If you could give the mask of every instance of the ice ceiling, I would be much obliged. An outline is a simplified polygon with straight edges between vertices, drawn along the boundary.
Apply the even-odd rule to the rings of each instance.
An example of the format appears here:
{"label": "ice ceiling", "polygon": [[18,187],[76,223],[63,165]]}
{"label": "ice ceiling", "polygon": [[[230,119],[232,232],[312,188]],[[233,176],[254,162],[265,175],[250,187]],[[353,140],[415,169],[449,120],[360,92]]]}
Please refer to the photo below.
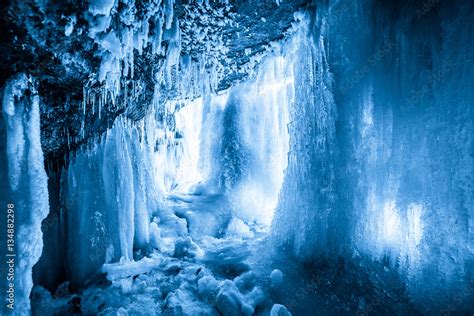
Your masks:
{"label": "ice ceiling", "polygon": [[3,119],[1,125],[1,176],[9,182],[1,191],[2,202],[16,204],[17,220],[16,314],[201,315],[303,315],[319,311],[320,315],[473,313],[474,209],[474,96],[471,88],[474,81],[474,4],[463,1],[439,2],[313,1],[167,1],[93,0],[59,6],[51,1],[13,2],[3,8],[6,49],[2,51]]}

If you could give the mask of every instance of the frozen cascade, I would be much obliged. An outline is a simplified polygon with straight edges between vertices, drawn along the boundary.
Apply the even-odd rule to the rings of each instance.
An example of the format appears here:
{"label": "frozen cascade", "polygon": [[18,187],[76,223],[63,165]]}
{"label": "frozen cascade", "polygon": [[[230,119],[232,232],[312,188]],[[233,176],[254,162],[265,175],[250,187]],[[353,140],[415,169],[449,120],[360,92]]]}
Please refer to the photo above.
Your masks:
{"label": "frozen cascade", "polygon": [[[99,141],[80,151],[72,159],[69,167],[62,177],[63,188],[64,214],[67,227],[67,265],[71,272],[73,284],[79,285],[95,274],[103,263],[121,260],[133,260],[133,248],[146,250],[150,239],[150,223],[153,210],[157,209],[158,198],[152,161],[154,151],[153,124],[150,120],[135,124],[119,118]],[[78,190],[84,187],[92,188],[89,190]]]}
{"label": "frozen cascade", "polygon": [[[77,39],[76,32],[85,32],[94,46],[94,58],[99,66],[84,85],[81,118],[81,148],[65,121],[58,132],[67,139],[65,164],[58,167],[62,175],[50,192],[58,193],[50,202],[57,212],[58,236],[49,237],[64,254],[64,264],[49,253],[44,260],[66,269],[53,277],[65,282],[58,287],[39,281],[32,294],[33,308],[46,315],[80,310],[86,314],[140,314],[201,315],[306,314],[317,308],[325,315],[348,313],[401,314],[473,313],[474,307],[474,227],[473,186],[474,146],[473,41],[474,5],[460,0],[419,5],[414,1],[316,1],[295,14],[293,26],[285,30],[281,41],[255,46],[252,36],[264,36],[275,17],[265,15],[242,19],[232,1],[194,1],[185,4],[173,1],[93,0],[86,3],[86,14],[63,17],[67,38]],[[16,303],[28,310],[32,266],[41,252],[39,225],[48,210],[48,198],[39,137],[39,99],[32,79],[20,74],[7,83],[3,104],[5,120],[0,128],[8,144],[0,157],[7,167],[9,186],[1,196],[13,197],[18,214],[18,246],[29,258],[19,257],[18,272],[21,291]],[[255,34],[241,32],[255,21],[262,22]],[[290,8],[288,1],[276,1],[271,8]],[[97,127],[109,130],[99,137]],[[31,224],[21,218],[31,216]]]}
{"label": "frozen cascade", "polygon": [[[196,28],[196,34],[188,34],[183,38],[178,17],[174,12],[175,0],[154,1],[142,8],[143,12],[137,12],[134,1],[127,0],[119,2],[107,1],[91,1],[85,16],[88,23],[88,35],[98,46],[97,55],[101,61],[98,73],[91,74],[84,87],[83,113],[80,137],[84,138],[85,119],[97,111],[100,118],[105,105],[116,106],[115,99],[121,95],[128,95],[128,83],[143,84],[143,77],[135,78],[134,74],[136,53],[141,56],[147,53],[147,49],[151,47],[151,53],[157,57],[159,61],[152,69],[151,75],[155,83],[153,103],[156,105],[163,90],[179,96],[183,99],[193,99],[216,91],[223,67],[222,61],[216,57],[226,53],[227,49],[219,32],[225,26],[230,23],[230,19],[221,13],[230,11],[232,6],[226,1],[216,1],[212,7],[205,3],[198,2],[193,5],[184,5],[185,15],[188,19],[185,23],[200,19],[201,11],[215,10],[218,14],[216,20],[208,18],[207,22],[213,24],[214,32],[208,28]],[[191,56],[189,52],[182,52],[182,41],[188,43],[193,40],[192,36],[198,36],[203,44],[198,55]],[[134,111],[129,101],[122,105]],[[130,93],[136,98],[135,90]]]}
{"label": "frozen cascade", "polygon": [[[266,228],[270,223],[285,169],[288,138],[286,126],[287,122],[288,100],[292,94],[292,75],[282,57],[273,57],[263,67],[269,71],[263,72],[254,82],[242,84],[219,96],[200,98],[186,104],[171,100],[165,105],[164,119],[161,123],[155,118],[160,117],[153,110],[141,123],[133,123],[124,118],[118,119],[105,135],[76,153],[62,177],[63,212],[66,224],[67,266],[75,286],[80,286],[96,273],[103,263],[134,260],[133,251],[140,249],[146,252],[157,246],[163,251],[172,251],[169,243],[182,234],[187,234],[186,224],[170,210],[187,219],[189,233],[195,238],[204,237],[207,233],[214,237],[217,231],[200,229],[195,234],[192,228],[207,224],[219,228],[219,219],[213,219],[214,224],[204,223],[207,214],[212,217],[215,211],[215,196],[222,196],[223,206],[225,214],[223,219],[232,234],[250,233],[248,225],[257,225],[258,229]],[[172,208],[165,206],[177,199],[194,201],[190,209]],[[162,228],[171,222],[175,233],[165,233]],[[251,160],[251,165],[235,164],[238,159]],[[242,151],[231,146],[241,146],[247,148],[245,157],[240,156]],[[208,194],[211,198],[212,205],[202,199]],[[233,178],[239,171],[242,175],[239,179]],[[229,125],[228,119],[235,123]],[[91,190],[78,189],[87,187]],[[197,211],[198,204],[202,209]]]}
{"label": "frozen cascade", "polygon": [[[396,275],[405,284],[410,298],[422,311],[457,310],[473,310],[473,209],[473,105],[474,96],[468,86],[472,85],[472,48],[468,45],[474,38],[472,29],[463,28],[462,23],[473,19],[471,6],[458,1],[455,13],[450,5],[442,3],[437,15],[411,8],[389,23],[376,19],[377,10],[371,0],[349,3],[335,1],[326,6],[319,6],[308,34],[299,36],[287,52],[295,61],[295,103],[290,116],[290,149],[288,166],[276,214],[272,226],[276,244],[286,246],[301,261],[336,261],[342,257],[357,264],[370,274],[371,282],[388,289],[396,286]],[[424,19],[436,19],[442,32],[440,38],[423,38]],[[382,35],[374,43],[374,34]]]}
{"label": "frozen cascade", "polygon": [[[334,102],[331,90],[332,81],[325,54],[326,49],[323,37],[312,39],[307,27],[303,25],[298,35],[287,45],[290,49],[286,52],[294,63],[295,81],[295,101],[291,111],[289,127],[290,139],[290,145],[288,157],[288,166],[277,211],[272,230],[275,236],[281,237],[284,244],[290,245],[294,255],[307,260],[314,260],[335,259],[338,254],[338,245],[343,229],[336,229],[335,225],[340,222],[335,196],[335,185],[334,162],[336,148],[335,139],[336,106]],[[304,21],[308,21],[308,17],[300,16]]]}
{"label": "frozen cascade", "polygon": [[[43,246],[41,227],[41,221],[47,216],[49,209],[47,181],[40,139],[40,124],[39,99],[33,79],[24,74],[18,74],[8,80],[3,93],[3,113],[4,119],[2,129],[6,134],[2,133],[2,138],[6,137],[6,162],[8,166],[8,176],[3,177],[4,181],[8,181],[8,186],[2,186],[2,198],[5,196],[4,207],[13,210],[13,217],[15,226],[11,227],[12,222],[2,220],[1,232],[3,236],[14,239],[15,243],[10,243],[3,253],[7,255],[6,260],[14,260],[14,280],[8,280],[14,283],[13,301],[4,300],[9,297],[5,284],[2,280],[2,309],[5,314],[12,312],[17,315],[25,315],[29,313],[30,307],[30,293],[33,286],[32,275],[32,267],[40,258]],[[13,308],[9,309],[5,302],[11,303]],[[8,257],[9,253],[15,256]],[[4,214],[8,214],[6,208]]]}
{"label": "frozen cascade", "polygon": [[[180,136],[180,153],[176,154],[180,162],[174,166],[176,192],[198,192],[202,190],[226,195],[231,199],[234,214],[246,221],[266,226],[270,224],[283,178],[283,172],[286,167],[288,142],[287,124],[288,120],[288,109],[293,93],[293,77],[286,60],[281,57],[273,57],[263,64],[258,76],[252,81],[235,86],[221,95],[201,98],[176,111],[176,126]],[[173,159],[166,159],[169,163]]]}

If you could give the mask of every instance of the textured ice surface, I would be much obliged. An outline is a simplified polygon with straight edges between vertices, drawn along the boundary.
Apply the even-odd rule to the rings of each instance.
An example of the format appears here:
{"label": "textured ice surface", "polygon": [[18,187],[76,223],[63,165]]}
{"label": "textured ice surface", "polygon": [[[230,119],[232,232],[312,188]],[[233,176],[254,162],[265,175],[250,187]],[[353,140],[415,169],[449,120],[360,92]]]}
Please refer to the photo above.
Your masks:
{"label": "textured ice surface", "polygon": [[[71,274],[72,286],[77,287],[96,277],[104,263],[130,262],[130,267],[134,266],[133,259],[141,257],[133,251],[140,251],[141,255],[156,251],[179,257],[201,257],[202,253],[193,241],[207,236],[216,237],[232,236],[236,238],[251,237],[269,225],[275,208],[286,164],[288,105],[292,95],[291,85],[293,78],[280,57],[271,57],[264,63],[265,71],[251,83],[242,84],[219,96],[211,96],[190,102],[167,101],[163,112],[158,107],[138,123],[122,118],[118,119],[105,134],[76,153],[62,176],[62,193],[67,255],[67,269]],[[218,256],[208,252],[202,259],[215,265],[229,264],[248,254],[232,248]],[[165,116],[162,121],[157,120],[157,116]],[[104,272],[113,268],[102,268]]]}
{"label": "textured ice surface", "polygon": [[293,315],[286,309],[286,307],[280,304],[274,304],[270,312],[270,316],[289,316]]}
{"label": "textured ice surface", "polygon": [[[408,6],[401,15],[387,25],[381,20],[365,25],[379,11],[371,6],[363,6],[360,1],[351,3],[333,2],[327,7],[321,6],[312,21],[315,27],[308,37],[303,34],[296,38],[286,53],[294,63],[295,103],[290,116],[290,147],[288,167],[273,225],[273,232],[279,244],[286,246],[301,261],[334,261],[340,256],[356,262],[367,271],[372,271],[371,280],[376,284],[395,286],[395,274],[405,283],[410,297],[425,311],[473,309],[473,190],[473,94],[468,88],[473,79],[471,43],[474,33],[461,26],[463,22],[472,19],[472,9],[458,1],[455,13],[448,4],[439,5],[439,11],[418,11],[415,6]],[[439,38],[423,38],[424,26],[434,19],[439,24]],[[391,16],[388,8],[382,8],[382,16]],[[383,34],[374,40],[374,34]]]}
{"label": "textured ice surface", "polygon": [[[27,315],[30,310],[30,293],[33,286],[32,275],[32,267],[40,258],[43,246],[41,223],[49,211],[47,177],[44,167],[43,155],[40,138],[40,126],[39,97],[36,90],[33,78],[23,74],[19,74],[9,79],[4,90],[2,102],[5,131],[1,138],[6,137],[6,151],[8,166],[8,177],[3,178],[2,190],[7,192],[3,215],[7,216],[7,205],[14,205],[8,209],[13,209],[13,221],[9,221],[1,228],[2,240],[7,244],[5,237],[14,241],[14,243],[8,243],[5,260],[14,260],[13,266],[15,271],[12,278],[8,278],[8,283],[14,283],[13,292],[12,309],[7,309],[5,298],[6,289],[2,286],[2,309],[5,313],[13,311],[16,315]],[[4,261],[4,266],[6,272],[8,267]],[[7,274],[2,273],[2,277],[7,278]],[[7,169],[6,165],[1,167]],[[5,279],[1,282],[5,284]]]}
{"label": "textured ice surface", "polygon": [[[121,78],[133,79],[133,49],[141,55],[146,44],[153,43],[153,52],[165,55],[152,77],[155,83],[152,109],[135,114],[140,102],[125,109],[126,117],[119,118],[103,137],[90,142],[75,154],[63,175],[63,194],[68,269],[74,286],[103,281],[103,272],[112,284],[88,286],[78,297],[67,297],[69,308],[77,308],[79,296],[84,299],[83,309],[89,313],[136,313],[145,310],[175,314],[251,314],[258,311],[287,316],[286,309],[303,314],[316,305],[332,305],[337,312],[373,311],[384,314],[413,312],[412,301],[422,312],[469,311],[473,309],[473,139],[472,51],[473,29],[464,26],[472,19],[472,5],[459,1],[454,9],[443,2],[435,10],[419,11],[413,3],[377,5],[372,0],[350,2],[334,1],[316,6],[316,12],[298,13],[294,37],[285,43],[270,43],[277,56],[267,59],[247,48],[243,53],[251,58],[244,71],[249,72],[255,64],[262,62],[252,81],[237,85],[217,96],[213,95],[222,69],[212,58],[226,49],[220,36],[205,26],[196,27],[197,37],[212,38],[211,45],[196,53],[182,51],[182,41],[190,40],[178,30],[180,24],[209,17],[190,8],[185,9],[189,21],[178,21],[170,0],[151,7],[142,21],[132,14],[116,16],[116,2],[91,1],[88,34],[98,44],[101,65],[97,80],[104,84],[97,91],[86,85],[83,113],[98,111],[123,88]],[[247,239],[261,236],[273,219],[272,236],[278,251],[276,268],[267,257],[268,250],[251,243]],[[11,177],[14,188],[22,174],[12,160]],[[38,287],[38,304],[55,300]],[[134,101],[143,87],[135,83],[128,93]],[[306,264],[304,268],[292,266],[287,254]],[[182,98],[166,100],[163,90],[180,94]],[[436,31],[437,36],[427,36],[427,19]],[[22,139],[15,136],[13,148],[22,151]],[[110,23],[119,18],[119,28],[110,29]],[[124,1],[126,12],[134,3]],[[155,23],[152,32],[147,28],[151,20]]]}
{"label": "textured ice surface", "polygon": [[[241,84],[218,96],[210,96],[190,102],[167,101],[163,112],[157,107],[139,123],[123,118],[118,119],[104,135],[75,153],[63,174],[61,188],[67,254],[65,259],[72,289],[88,288],[80,294],[85,303],[80,308],[84,311],[97,311],[104,306],[90,298],[91,284],[100,283],[104,274],[113,286],[105,288],[104,300],[109,311],[131,312],[152,303],[157,313],[162,309],[191,316],[199,311],[206,314],[221,312],[250,315],[260,306],[269,309],[267,293],[255,283],[256,275],[248,272],[250,268],[248,259],[253,253],[246,240],[258,236],[269,225],[276,205],[286,163],[288,106],[293,94],[291,70],[280,56],[268,58],[262,66],[265,70],[250,83]],[[34,301],[38,310],[48,311],[78,308],[76,298],[66,295],[67,304],[61,299],[51,298],[38,287]],[[162,272],[169,288],[165,284],[158,289],[164,296],[152,297],[153,291],[142,295],[136,308],[126,299],[120,300],[120,295],[138,295],[146,285],[157,281],[147,276]],[[214,272],[199,282],[196,276],[207,268]],[[177,282],[172,279],[177,275],[184,279]],[[268,279],[269,271],[263,278]]]}
{"label": "textured ice surface", "polygon": [[[68,254],[66,258],[68,266],[74,276],[71,281],[75,284],[80,284],[95,274],[105,261],[117,261],[122,257],[126,260],[133,260],[133,248],[147,250],[150,239],[150,229],[152,212],[157,209],[158,195],[154,181],[154,174],[152,161],[153,143],[145,138],[145,122],[134,127],[123,120],[118,120],[105,136],[97,142],[77,153],[72,160],[68,169],[63,175],[63,192],[65,221],[68,223],[66,233]],[[156,239],[156,226],[153,232]]]}

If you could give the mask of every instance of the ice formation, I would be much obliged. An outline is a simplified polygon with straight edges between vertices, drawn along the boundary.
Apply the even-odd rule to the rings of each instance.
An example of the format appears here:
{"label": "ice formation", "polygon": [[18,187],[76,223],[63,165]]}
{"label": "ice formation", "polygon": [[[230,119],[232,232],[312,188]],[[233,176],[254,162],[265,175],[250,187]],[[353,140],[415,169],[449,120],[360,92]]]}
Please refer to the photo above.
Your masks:
{"label": "ice formation", "polygon": [[[5,242],[6,249],[4,253],[6,262],[13,260],[14,273],[9,272],[7,281],[15,285],[4,288],[6,282],[2,280],[2,312],[7,313],[13,312],[18,315],[28,314],[30,310],[30,293],[33,286],[32,273],[33,266],[41,256],[43,245],[41,226],[41,222],[47,215],[49,211],[47,177],[44,167],[43,155],[40,138],[40,101],[35,86],[34,79],[24,74],[19,74],[9,79],[4,89],[2,106],[6,139],[6,157],[6,161],[2,162],[8,164],[8,175],[4,175],[5,187],[2,188],[2,196],[12,213],[8,211],[8,219],[2,220],[1,234],[8,238]],[[13,296],[8,295],[8,291],[13,289]],[[7,273],[1,276],[7,278]],[[7,210],[2,214],[7,215]],[[3,196],[5,192],[8,196]]]}
{"label": "ice formation", "polygon": [[[140,249],[146,252],[150,250],[150,242],[162,251],[170,249],[165,244],[189,233],[194,238],[225,235],[228,225],[230,234],[252,236],[252,231],[265,229],[270,224],[286,166],[287,137],[287,98],[292,96],[291,88],[292,78],[285,75],[283,59],[275,57],[264,65],[269,69],[253,83],[242,84],[219,96],[198,99],[187,104],[173,101],[166,103],[164,115],[173,118],[172,124],[166,118],[162,124],[156,121],[157,112],[153,111],[140,123],[134,123],[124,118],[118,119],[105,135],[76,153],[62,177],[63,210],[66,223],[67,264],[73,285],[81,285],[97,272],[103,263],[134,260],[133,251]],[[79,189],[87,186],[95,188],[87,193]]]}
{"label": "ice formation", "polygon": [[[111,129],[97,142],[77,153],[71,162],[67,172],[63,176],[64,218],[68,227],[66,235],[68,253],[66,259],[74,277],[70,280],[75,284],[81,284],[99,269],[103,263],[133,260],[133,248],[146,250],[150,241],[150,228],[153,210],[157,210],[158,194],[154,180],[154,171],[152,162],[155,144],[153,124],[147,121],[135,125],[125,120],[117,120]],[[79,187],[88,186],[95,188],[86,194],[79,194]],[[151,132],[145,133],[148,128]]]}
{"label": "ice formation", "polygon": [[[312,313],[315,307],[323,314],[359,313],[392,314],[455,312],[470,313],[474,310],[473,129],[473,51],[474,31],[466,26],[473,20],[473,5],[456,0],[456,6],[443,2],[420,8],[413,3],[380,5],[371,0],[317,2],[296,12],[292,26],[276,41],[230,53],[225,34],[237,26],[231,1],[197,1],[184,4],[170,0],[141,2],[129,0],[90,0],[83,15],[65,15],[61,31],[68,39],[83,30],[94,45],[98,68],[84,84],[82,99],[77,115],[81,121],[80,148],[69,147],[55,185],[48,188],[55,193],[58,232],[53,246],[62,250],[64,275],[55,275],[64,282],[52,294],[40,280],[31,295],[34,309],[39,313],[214,315],[292,315]],[[17,74],[4,88],[2,134],[7,135],[3,159],[8,165],[8,196],[12,197],[18,211],[18,305],[20,314],[28,311],[32,269],[42,252],[40,224],[48,212],[48,189],[40,142],[39,97],[31,77]],[[221,87],[226,67],[237,77],[227,89]],[[271,17],[259,16],[253,19],[265,27]],[[60,261],[43,251],[44,262]],[[87,134],[100,125],[106,132]],[[285,0],[267,4],[284,8]],[[233,62],[238,54],[245,64]],[[430,25],[438,31],[426,32]]]}
{"label": "ice formation", "polygon": [[[126,96],[129,92],[135,97],[135,87],[131,92],[127,91],[129,82],[134,81],[143,84],[141,78],[137,80],[134,75],[135,63],[134,50],[140,55],[150,46],[152,54],[162,59],[153,67],[154,95],[154,103],[159,102],[160,96],[164,91],[170,94],[178,95],[183,99],[193,98],[217,91],[217,86],[222,68],[222,56],[227,51],[222,39],[222,28],[231,22],[228,16],[231,7],[227,1],[217,1],[211,6],[207,3],[200,2],[183,5],[185,19],[181,22],[174,13],[174,0],[153,1],[139,11],[135,8],[135,1],[121,1],[119,6],[118,1],[91,1],[85,16],[89,24],[88,34],[98,46],[97,56],[102,60],[97,74],[92,74],[85,86],[83,106],[83,120],[86,120],[86,112],[96,110],[96,101],[100,115],[103,106],[110,104],[115,105],[115,100],[122,91]],[[180,23],[195,23],[205,17],[208,25],[202,27],[200,23],[193,28],[193,34],[181,34]],[[182,40],[186,45],[197,37],[202,46],[192,52],[182,51]],[[71,34],[74,23],[74,16],[66,27],[66,35]],[[213,11],[213,15],[206,15],[208,11]]]}
{"label": "ice formation", "polygon": [[295,63],[295,103],[290,116],[290,149],[288,166],[273,226],[273,232],[277,243],[288,247],[296,257],[303,261],[331,261],[341,257],[354,261],[372,273],[373,283],[394,286],[389,275],[396,275],[403,280],[411,298],[423,312],[447,309],[472,309],[473,229],[472,179],[473,157],[473,121],[472,92],[467,92],[464,80],[472,77],[472,69],[464,59],[472,60],[472,53],[464,44],[474,37],[473,31],[454,32],[470,15],[460,4],[457,19],[448,14],[448,4],[440,7],[442,14],[440,47],[427,40],[425,48],[432,57],[429,65],[424,64],[416,43],[420,35],[411,29],[423,16],[409,12],[393,28],[394,36],[383,35],[374,44],[373,35],[383,28],[383,22],[369,26],[364,34],[355,32],[373,12],[369,9],[356,3],[333,2],[327,7],[321,7],[312,21],[317,29],[298,37],[293,54]]}

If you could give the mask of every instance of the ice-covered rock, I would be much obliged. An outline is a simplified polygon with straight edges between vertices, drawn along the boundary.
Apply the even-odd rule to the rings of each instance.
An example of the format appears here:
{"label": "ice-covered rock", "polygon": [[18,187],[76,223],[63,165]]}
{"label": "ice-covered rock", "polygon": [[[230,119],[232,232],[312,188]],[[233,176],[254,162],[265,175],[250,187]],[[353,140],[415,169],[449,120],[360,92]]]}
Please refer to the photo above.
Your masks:
{"label": "ice-covered rock", "polygon": [[94,15],[103,15],[107,16],[110,15],[110,12],[113,6],[114,6],[115,0],[91,0],[89,4],[89,11]]}
{"label": "ice-covered rock", "polygon": [[179,238],[176,242],[174,252],[174,257],[179,258],[199,258],[203,256],[203,251],[197,244],[193,242],[192,238],[188,236],[189,237]]}
{"label": "ice-covered rock", "polygon": [[229,280],[225,280],[221,286],[216,298],[216,307],[222,314],[231,316],[236,315],[240,315],[242,308],[242,304],[243,304],[240,292],[239,291],[233,282]]}
{"label": "ice-covered rock", "polygon": [[257,276],[254,271],[247,271],[238,276],[234,279],[234,282],[241,292],[247,291],[252,289],[256,282]]}
{"label": "ice-covered rock", "polygon": [[[72,283],[77,286],[95,274],[103,263],[113,261],[117,262],[121,257],[132,261],[134,249],[147,250],[150,239],[151,212],[156,209],[159,198],[155,180],[152,162],[153,146],[150,142],[153,134],[149,134],[149,142],[145,141],[145,122],[140,126],[132,126],[125,120],[118,120],[99,142],[78,152],[63,175],[62,197],[66,213],[65,220],[70,224],[65,232],[68,254],[66,258],[68,264],[67,269],[73,272]],[[162,245],[162,238],[158,238],[157,227],[153,227],[153,242]],[[162,228],[160,237],[165,237]],[[148,129],[154,129],[152,124]]]}
{"label": "ice-covered rock", "polygon": [[274,304],[270,312],[270,316],[290,316],[292,315],[287,309],[284,305],[278,304]]}
{"label": "ice-covered rock", "polygon": [[282,286],[283,282],[283,273],[278,269],[273,269],[270,275],[271,286],[274,288],[278,288]]}
{"label": "ice-covered rock", "polygon": [[204,299],[210,302],[215,302],[215,299],[219,290],[219,283],[214,277],[210,275],[205,275],[207,276],[204,276],[198,280],[198,287],[199,295]]}

